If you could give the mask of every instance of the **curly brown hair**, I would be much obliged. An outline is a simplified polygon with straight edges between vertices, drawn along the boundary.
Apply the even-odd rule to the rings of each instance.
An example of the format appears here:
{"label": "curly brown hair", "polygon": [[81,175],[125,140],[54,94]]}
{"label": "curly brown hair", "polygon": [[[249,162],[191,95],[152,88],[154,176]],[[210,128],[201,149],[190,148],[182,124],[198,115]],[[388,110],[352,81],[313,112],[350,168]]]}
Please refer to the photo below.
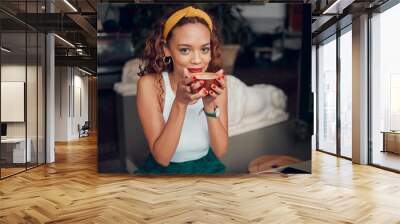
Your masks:
{"label": "curly brown hair", "polygon": [[[159,23],[155,25],[154,30],[149,36],[146,41],[145,47],[143,55],[142,60],[144,64],[140,66],[140,72],[137,74],[140,76],[147,74],[156,74],[156,85],[159,92],[159,101],[161,110],[163,110],[163,106],[165,90],[163,84],[161,72],[166,71],[170,72],[173,71],[173,63],[166,64],[163,59],[165,55],[164,54],[163,47],[165,43],[162,36],[165,22],[172,14],[181,9],[178,9],[163,18]],[[211,60],[207,69],[208,72],[216,72],[222,68],[223,64],[221,54],[219,39],[215,23],[213,23],[213,28],[211,31],[211,37],[210,41],[211,49]],[[172,28],[168,35],[166,40],[168,44],[172,36],[173,30],[178,27],[191,23],[199,23],[203,24],[209,29],[207,22],[203,19],[198,17],[184,17]]]}

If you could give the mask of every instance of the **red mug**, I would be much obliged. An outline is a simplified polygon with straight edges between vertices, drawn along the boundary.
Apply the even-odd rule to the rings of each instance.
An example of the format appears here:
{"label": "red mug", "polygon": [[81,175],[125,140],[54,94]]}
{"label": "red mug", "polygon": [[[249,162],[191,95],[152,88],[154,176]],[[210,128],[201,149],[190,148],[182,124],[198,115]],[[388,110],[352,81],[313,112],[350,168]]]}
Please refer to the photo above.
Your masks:
{"label": "red mug", "polygon": [[216,80],[218,77],[219,76],[215,73],[208,72],[205,72],[201,73],[197,73],[195,74],[196,80],[200,80],[204,82],[204,85],[203,83],[202,88],[205,88],[208,92],[213,89],[211,88],[212,84],[217,85],[217,81]]}

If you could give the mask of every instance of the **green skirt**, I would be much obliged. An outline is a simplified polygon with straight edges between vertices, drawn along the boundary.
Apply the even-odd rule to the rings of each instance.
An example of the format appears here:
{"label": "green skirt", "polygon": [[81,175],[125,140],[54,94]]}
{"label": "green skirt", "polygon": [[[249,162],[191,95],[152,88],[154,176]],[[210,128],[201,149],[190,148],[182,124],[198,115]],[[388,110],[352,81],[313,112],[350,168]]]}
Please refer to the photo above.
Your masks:
{"label": "green skirt", "polygon": [[165,167],[161,165],[156,161],[151,153],[146,160],[144,164],[135,171],[136,174],[221,174],[225,172],[225,165],[219,161],[213,152],[212,148],[210,147],[207,155],[199,159],[191,161],[181,162],[172,162],[167,166]]}

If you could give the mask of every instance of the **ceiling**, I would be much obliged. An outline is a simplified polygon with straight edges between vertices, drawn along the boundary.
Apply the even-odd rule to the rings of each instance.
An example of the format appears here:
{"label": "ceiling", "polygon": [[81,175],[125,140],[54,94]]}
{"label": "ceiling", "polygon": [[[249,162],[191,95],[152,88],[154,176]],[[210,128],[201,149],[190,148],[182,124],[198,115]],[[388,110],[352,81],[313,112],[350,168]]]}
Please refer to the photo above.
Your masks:
{"label": "ceiling", "polygon": [[[25,35],[20,35],[26,31],[38,33],[51,32],[59,35],[55,39],[55,43],[56,65],[69,65],[78,66],[93,72],[96,72],[96,31],[97,15],[96,8],[97,0],[47,0],[47,6],[45,0],[0,0],[0,24],[2,32],[2,45],[13,50],[7,56],[15,61],[22,58],[27,55],[29,59],[34,55],[37,49],[33,42],[26,45]],[[28,42],[34,37],[28,33],[27,36]]]}

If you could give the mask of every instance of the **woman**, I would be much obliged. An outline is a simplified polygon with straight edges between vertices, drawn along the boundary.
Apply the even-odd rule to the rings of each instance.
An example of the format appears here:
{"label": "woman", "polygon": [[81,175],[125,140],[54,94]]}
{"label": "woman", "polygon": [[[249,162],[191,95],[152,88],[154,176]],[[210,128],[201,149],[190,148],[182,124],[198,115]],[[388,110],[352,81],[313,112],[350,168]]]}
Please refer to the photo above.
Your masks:
{"label": "woman", "polygon": [[[218,160],[227,153],[228,139],[227,92],[221,65],[220,50],[215,27],[210,17],[203,11],[190,6],[176,11],[161,22],[153,34],[147,39],[143,59],[145,63],[144,71],[145,75],[140,78],[137,85],[137,106],[140,119],[150,150],[150,154],[143,166],[138,169],[136,173],[170,174],[200,174],[221,173],[225,172],[225,166]],[[196,73],[205,71],[218,73],[217,85],[213,84],[210,90],[203,88],[204,81],[196,80]]]}

